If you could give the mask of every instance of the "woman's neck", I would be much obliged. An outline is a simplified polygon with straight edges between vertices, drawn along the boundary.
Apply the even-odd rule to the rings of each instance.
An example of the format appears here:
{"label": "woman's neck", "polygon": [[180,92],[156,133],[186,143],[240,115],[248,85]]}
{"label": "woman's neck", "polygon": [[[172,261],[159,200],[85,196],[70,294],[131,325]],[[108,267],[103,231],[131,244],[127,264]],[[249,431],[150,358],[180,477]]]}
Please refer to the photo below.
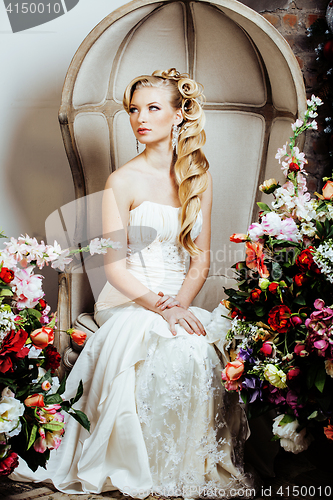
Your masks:
{"label": "woman's neck", "polygon": [[170,173],[173,171],[173,152],[171,144],[162,144],[160,143],[156,145],[146,145],[146,147],[142,154],[144,157],[146,162],[149,167],[161,172]]}

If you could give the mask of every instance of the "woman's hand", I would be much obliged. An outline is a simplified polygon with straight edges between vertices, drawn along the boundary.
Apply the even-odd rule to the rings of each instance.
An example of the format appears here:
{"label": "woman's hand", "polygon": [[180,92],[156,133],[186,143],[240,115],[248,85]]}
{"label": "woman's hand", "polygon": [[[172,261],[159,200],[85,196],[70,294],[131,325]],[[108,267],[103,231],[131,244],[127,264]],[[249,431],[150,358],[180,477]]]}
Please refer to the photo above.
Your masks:
{"label": "woman's hand", "polygon": [[206,335],[203,325],[201,323],[192,312],[180,306],[177,307],[167,308],[159,314],[169,323],[170,329],[173,335],[176,335],[175,325],[178,324],[184,328],[189,334]]}
{"label": "woman's hand", "polygon": [[167,308],[171,308],[177,306],[183,307],[179,301],[175,298],[171,296],[167,295],[164,295],[161,291],[157,293],[162,297],[156,302],[155,307],[157,307],[162,311],[166,309]]}

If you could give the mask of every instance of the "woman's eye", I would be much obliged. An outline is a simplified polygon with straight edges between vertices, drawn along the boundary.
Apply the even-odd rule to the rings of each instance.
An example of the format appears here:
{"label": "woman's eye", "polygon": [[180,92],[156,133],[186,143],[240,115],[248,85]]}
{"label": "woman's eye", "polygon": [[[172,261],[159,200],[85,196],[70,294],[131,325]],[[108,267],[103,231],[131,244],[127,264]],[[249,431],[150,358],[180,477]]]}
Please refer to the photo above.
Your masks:
{"label": "woman's eye", "polygon": [[161,109],[157,106],[151,106],[150,105],[149,110],[159,110]]}
{"label": "woman's eye", "polygon": [[137,112],[137,108],[133,107],[129,109],[129,113],[133,113]]}

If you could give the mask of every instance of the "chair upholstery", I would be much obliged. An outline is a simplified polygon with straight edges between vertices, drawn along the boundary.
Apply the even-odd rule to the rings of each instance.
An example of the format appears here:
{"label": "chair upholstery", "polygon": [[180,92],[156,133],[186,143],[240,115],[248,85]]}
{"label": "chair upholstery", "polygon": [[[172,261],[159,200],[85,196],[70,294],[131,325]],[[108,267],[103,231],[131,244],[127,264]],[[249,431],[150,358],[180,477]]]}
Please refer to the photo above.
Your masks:
{"label": "chair upholstery", "polygon": [[[306,105],[304,84],[298,64],[288,44],[273,26],[257,13],[235,0],[217,0],[213,3],[204,1],[177,0],[173,1],[137,0],[116,10],[99,23],[85,39],[72,60],[64,85],[59,117],[66,150],[73,175],[77,200],[51,215],[46,224],[47,237],[50,242],[55,237],[63,246],[84,244],[87,240],[101,236],[101,195],[107,176],[135,155],[135,143],[127,115],[121,106],[123,91],[130,80],[140,74],[151,74],[154,70],[175,67],[181,72],[186,72],[204,85],[206,100],[205,106],[207,142],[204,149],[209,162],[214,184],[212,219],[212,240],[211,267],[207,281],[193,303],[211,311],[223,297],[223,286],[231,286],[231,265],[242,256],[242,249],[229,242],[230,233],[245,231],[256,214],[256,201],[260,200],[259,184],[266,178],[282,179],[280,169],[275,157],[276,149],[284,144],[290,135],[290,125],[304,112]],[[70,271],[60,275],[58,319],[60,331],[72,326],[80,313],[92,312],[93,304],[105,282],[102,265],[93,264],[89,272],[88,258],[81,258]],[[71,348],[68,337],[60,334],[56,340],[62,352]],[[86,315],[78,319],[82,328]],[[95,330],[89,316],[89,325]]]}

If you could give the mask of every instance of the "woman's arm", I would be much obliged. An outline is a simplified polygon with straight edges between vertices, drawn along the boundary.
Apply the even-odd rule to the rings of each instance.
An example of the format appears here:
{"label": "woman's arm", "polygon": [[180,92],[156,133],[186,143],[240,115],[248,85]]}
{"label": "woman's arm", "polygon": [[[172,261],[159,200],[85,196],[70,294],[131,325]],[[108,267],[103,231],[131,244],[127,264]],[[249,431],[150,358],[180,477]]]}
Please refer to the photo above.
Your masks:
{"label": "woman's arm", "polygon": [[211,175],[208,171],[208,186],[201,199],[201,206],[203,217],[203,222],[202,229],[195,242],[198,247],[203,250],[203,253],[195,257],[191,257],[189,269],[182,286],[180,290],[175,298],[161,297],[156,304],[161,310],[179,305],[188,308],[191,303],[202,287],[208,275],[210,264],[210,250],[211,228],[212,189],[212,180]]}
{"label": "woman's arm", "polygon": [[174,325],[180,319],[185,319],[186,323],[181,325],[190,333],[199,332],[204,334],[204,328],[196,317],[189,311],[180,307],[176,314],[171,315],[155,306],[159,295],[150,290],[129,272],[126,268],[127,232],[127,227],[129,215],[129,210],[132,203],[131,194],[129,186],[133,185],[133,177],[125,172],[115,171],[107,180],[103,197],[102,213],[103,217],[103,231],[104,237],[119,240],[122,246],[120,250],[109,249],[104,260],[106,277],[110,284],[131,300],[142,306],[159,314],[169,323],[172,332],[175,334]]}

